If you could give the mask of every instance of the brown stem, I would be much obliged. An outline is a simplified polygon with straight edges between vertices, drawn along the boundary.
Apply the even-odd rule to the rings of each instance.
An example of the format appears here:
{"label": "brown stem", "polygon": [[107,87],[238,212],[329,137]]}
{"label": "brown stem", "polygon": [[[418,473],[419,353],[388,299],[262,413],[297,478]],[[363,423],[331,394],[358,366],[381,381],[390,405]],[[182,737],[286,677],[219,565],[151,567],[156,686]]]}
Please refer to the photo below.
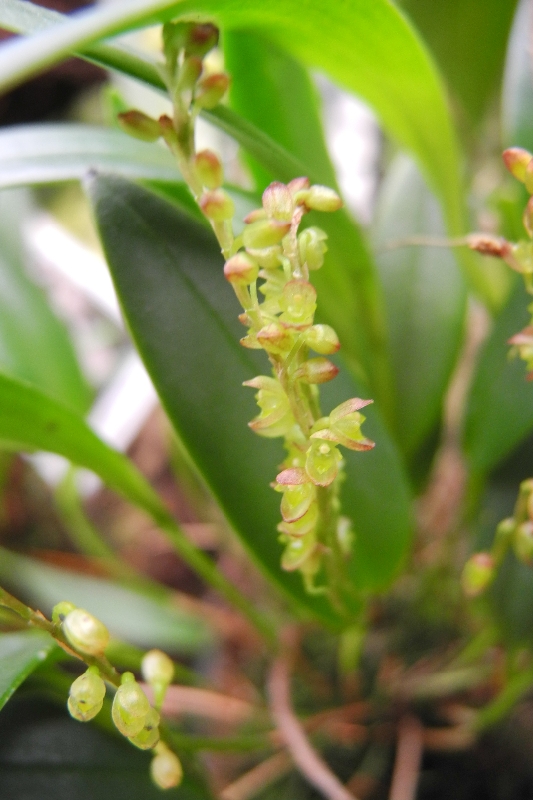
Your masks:
{"label": "brown stem", "polygon": [[293,762],[289,754],[284,750],[275,754],[247,772],[225,788],[220,795],[220,800],[249,800],[261,791],[290,771],[292,767]]}
{"label": "brown stem", "polygon": [[310,743],[302,725],[296,716],[292,707],[290,697],[290,677],[289,664],[286,656],[279,656],[273,663],[269,677],[268,684],[271,712],[275,722],[297,767],[310,784],[320,791],[329,800],[355,800],[354,796],[345,787],[330,769]]}
{"label": "brown stem", "polygon": [[423,726],[417,718],[407,714],[399,721],[396,757],[394,765],[392,781],[388,800],[414,800],[419,776],[420,767],[423,751]]}

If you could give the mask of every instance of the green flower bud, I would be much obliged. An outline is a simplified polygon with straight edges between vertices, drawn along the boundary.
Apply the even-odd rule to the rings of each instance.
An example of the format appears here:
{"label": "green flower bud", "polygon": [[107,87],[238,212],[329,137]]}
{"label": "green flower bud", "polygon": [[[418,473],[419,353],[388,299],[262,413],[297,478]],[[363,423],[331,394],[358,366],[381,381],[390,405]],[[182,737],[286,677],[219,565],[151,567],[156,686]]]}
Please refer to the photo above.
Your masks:
{"label": "green flower bud", "polygon": [[242,233],[244,245],[247,249],[264,249],[278,244],[284,237],[290,228],[291,224],[270,219],[260,219],[247,225]]}
{"label": "green flower bud", "polygon": [[52,614],[52,621],[57,624],[62,623],[68,614],[76,609],[75,605],[67,601],[61,601],[53,607]]}
{"label": "green flower bud", "polygon": [[274,270],[281,264],[280,257],[282,254],[282,248],[278,245],[274,245],[272,246],[259,249],[253,248],[247,248],[247,252],[258,262],[261,267],[267,270]]}
{"label": "green flower bud", "polygon": [[109,641],[109,633],[105,625],[85,610],[76,608],[68,613],[63,622],[62,628],[66,638],[72,646],[80,652],[92,655],[102,655]]}
{"label": "green flower bud", "polygon": [[316,290],[309,282],[297,280],[293,280],[285,284],[280,301],[280,305],[283,311],[280,320],[282,323],[298,329],[302,329],[311,326],[313,322],[313,318],[316,308]]}
{"label": "green flower bud", "polygon": [[338,194],[331,188],[319,185],[312,185],[309,189],[300,191],[296,194],[295,198],[298,203],[302,203],[310,210],[314,210],[328,212],[332,212],[337,210],[342,207],[342,201]]}
{"label": "green flower bud", "polygon": [[68,709],[72,717],[83,722],[87,721],[95,717],[101,709],[106,692],[106,687],[96,667],[90,667],[85,673],[77,678],[71,685],[68,700]]}
{"label": "green flower bud", "polygon": [[145,718],[143,727],[139,733],[133,736],[128,737],[131,743],[140,749],[145,750],[152,749],[159,741],[160,735],[159,731],[160,715],[155,709],[150,708]]}
{"label": "green flower bud", "polygon": [[294,522],[302,518],[308,511],[316,496],[316,490],[313,483],[309,482],[295,485],[290,485],[285,488],[281,504],[281,512],[284,522]]}
{"label": "green flower bud", "polygon": [[315,532],[311,531],[305,536],[298,538],[291,539],[286,546],[282,555],[281,564],[282,569],[286,571],[293,571],[302,567],[305,562],[315,554],[317,545]]}
{"label": "green flower bud", "polygon": [[122,130],[128,134],[144,141],[153,142],[157,141],[162,135],[161,128],[158,121],[148,116],[139,110],[134,109],[117,115],[117,121]]}
{"label": "green flower bud", "polygon": [[286,353],[291,349],[294,341],[294,337],[287,329],[277,322],[273,322],[259,330],[256,335],[258,341],[267,353],[281,354]]}
{"label": "green flower bud", "polygon": [[521,241],[516,244],[510,245],[511,253],[511,257],[505,257],[506,262],[516,271],[524,275],[533,274],[533,243],[526,241]]}
{"label": "green flower bud", "polygon": [[286,435],[295,424],[288,398],[277,380],[266,376],[259,376],[250,381],[246,381],[243,385],[259,389],[256,395],[256,400],[261,410],[260,414],[249,423],[249,427],[258,434],[270,438]]}
{"label": "green flower bud", "polygon": [[150,704],[142,689],[136,681],[132,673],[127,672],[122,675],[122,684],[117,690],[114,699],[112,709],[112,718],[118,730],[127,737],[133,737],[140,733],[144,726],[146,717],[150,709]]}
{"label": "green flower bud", "polygon": [[268,217],[279,221],[290,222],[294,211],[294,202],[293,197],[289,189],[285,184],[278,182],[272,182],[266,189],[263,194],[262,199],[263,207]]}
{"label": "green flower bud", "polygon": [[341,454],[333,444],[326,441],[314,439],[307,451],[305,468],[308,475],[314,483],[319,486],[328,486],[334,481],[338,473],[340,463],[342,459]]}
{"label": "green flower bud", "polygon": [[206,149],[197,153],[194,160],[194,165],[196,173],[204,186],[210,189],[216,189],[222,186],[223,180],[223,170],[222,165],[217,155],[211,150]]}
{"label": "green flower bud", "polygon": [[[297,519],[293,521],[284,521],[278,524],[277,529],[282,533],[292,538],[299,538],[304,536],[315,530],[318,520],[318,505],[311,496],[311,501],[305,513]],[[313,486],[313,484],[307,484],[307,486]]]}
{"label": "green flower bud", "polygon": [[202,58],[210,51],[217,46],[219,38],[219,32],[217,27],[210,23],[189,23],[187,33],[185,37],[184,44],[185,51],[187,55],[193,55]]}
{"label": "green flower bud", "polygon": [[326,244],[327,234],[319,228],[315,227],[309,227],[301,232],[298,237],[298,244],[300,261],[304,264],[311,270],[316,270],[323,266],[324,260],[324,255],[328,249]]}
{"label": "green flower bud", "polygon": [[328,325],[322,324],[317,324],[306,330],[303,335],[306,343],[310,348],[319,353],[325,355],[332,354],[338,351],[340,347],[340,343],[337,335],[334,329]]}
{"label": "green flower bud", "polygon": [[533,523],[529,520],[519,525],[514,532],[513,543],[514,550],[517,558],[528,566],[533,566]]}
{"label": "green flower bud", "polygon": [[502,154],[505,166],[513,176],[523,183],[525,182],[526,176],[526,169],[532,158],[532,154],[522,148],[516,147],[506,149]]}
{"label": "green flower bud", "polygon": [[494,575],[494,561],[491,555],[485,552],[481,552],[473,555],[465,564],[461,578],[461,585],[466,596],[471,597],[475,597],[479,595],[486,589],[493,579]]}
{"label": "green flower bud", "polygon": [[206,217],[212,221],[217,222],[221,222],[232,219],[235,211],[233,200],[223,189],[215,189],[204,192],[200,200],[199,204]]}
{"label": "green flower bud", "polygon": [[179,758],[160,741],[156,747],[156,754],[152,760],[150,768],[151,776],[155,784],[163,789],[169,789],[177,786],[181,783],[183,776],[183,771]]}
{"label": "green flower bud", "polygon": [[175,670],[172,660],[162,651],[155,649],[146,653],[141,662],[141,670],[144,680],[154,689],[154,699],[156,707],[161,708],[166,691],[173,679]]}
{"label": "green flower bud", "polygon": [[294,376],[298,379],[311,384],[321,384],[329,381],[335,378],[339,371],[338,367],[324,357],[316,357],[306,361],[295,371]]}
{"label": "green flower bud", "polygon": [[229,76],[223,73],[219,73],[208,76],[199,81],[197,90],[194,101],[196,107],[199,108],[211,109],[218,105],[228,90],[230,82]]}
{"label": "green flower bud", "polygon": [[249,285],[257,279],[259,270],[256,261],[245,252],[239,252],[226,261],[224,268],[224,276],[230,283],[234,284]]}

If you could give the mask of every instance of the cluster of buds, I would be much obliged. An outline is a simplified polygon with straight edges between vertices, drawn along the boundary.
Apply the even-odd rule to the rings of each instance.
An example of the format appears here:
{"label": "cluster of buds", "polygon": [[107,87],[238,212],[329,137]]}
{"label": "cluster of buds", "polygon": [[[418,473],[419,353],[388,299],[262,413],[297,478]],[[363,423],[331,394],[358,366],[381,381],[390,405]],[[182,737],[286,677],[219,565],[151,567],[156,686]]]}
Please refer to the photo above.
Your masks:
{"label": "cluster of buds", "polygon": [[[531,196],[526,205],[523,216],[523,222],[528,238],[515,243],[506,240],[500,237],[474,234],[468,237],[468,243],[471,249],[503,259],[513,270],[523,275],[526,291],[533,296],[533,155],[523,148],[513,147],[504,151],[503,158],[506,167],[515,178],[525,185],[526,189]],[[508,340],[508,344],[512,345],[511,355],[517,355],[526,362],[527,370],[527,380],[533,380],[533,303],[529,305],[528,310],[532,317],[530,324]]]}
{"label": "cluster of buds", "polygon": [[[92,663],[84,674],[75,679],[70,688],[67,706],[72,717],[82,722],[90,721],[101,711],[106,693],[106,685],[102,676],[102,669],[106,678],[117,675],[106,660],[104,652],[109,641],[109,632],[103,623],[87,611],[78,608],[64,600],[53,608],[52,621],[60,628],[66,644],[85,661],[98,661],[100,665]],[[159,726],[160,720],[159,711],[151,706],[143,690],[131,672],[124,672],[115,694],[112,707],[112,719],[117,729],[134,745],[143,750],[154,750],[152,773],[155,782],[162,788],[176,786],[181,780],[182,772],[179,760],[160,740]],[[143,678],[153,688],[156,707],[160,709],[167,689],[173,678],[174,666],[171,660],[159,650],[152,650],[145,654],[141,667]]]}
{"label": "cluster of buds", "polygon": [[521,483],[513,516],[502,520],[497,527],[495,538],[490,552],[479,552],[470,557],[463,570],[462,579],[462,585],[464,593],[471,598],[482,594],[490,585],[494,579],[498,568],[509,550],[513,551],[516,558],[529,567],[533,567],[533,479],[528,479]]}
{"label": "cluster of buds", "polygon": [[[244,347],[266,351],[273,369],[273,376],[262,375],[245,382],[246,386],[258,390],[255,397],[261,412],[249,424],[254,433],[266,437],[283,437],[288,455],[273,487],[283,494],[281,505],[282,522],[277,526],[284,549],[281,561],[282,568],[289,571],[300,570],[309,589],[313,590],[313,581],[329,548],[320,510],[319,492],[332,486],[342,466],[341,445],[353,450],[369,450],[375,445],[361,434],[362,415],[359,410],[372,401],[355,398],[339,405],[325,418],[320,413],[318,385],[333,380],[339,369],[327,356],[336,353],[340,346],[336,332],[328,325],[315,323],[316,291],[309,279],[310,273],[323,265],[327,248],[325,231],[313,226],[297,232],[303,216],[310,210],[336,211],[342,203],[333,189],[311,184],[307,178],[298,178],[287,184],[273,183],[264,191],[262,206],[247,215],[243,234],[234,244],[239,250],[225,262],[224,272],[245,311],[239,318],[248,330],[240,342]],[[347,549],[346,521],[338,516],[338,502],[333,491],[329,516],[336,517],[335,526],[344,533],[334,533]],[[310,357],[309,350],[319,355]]]}

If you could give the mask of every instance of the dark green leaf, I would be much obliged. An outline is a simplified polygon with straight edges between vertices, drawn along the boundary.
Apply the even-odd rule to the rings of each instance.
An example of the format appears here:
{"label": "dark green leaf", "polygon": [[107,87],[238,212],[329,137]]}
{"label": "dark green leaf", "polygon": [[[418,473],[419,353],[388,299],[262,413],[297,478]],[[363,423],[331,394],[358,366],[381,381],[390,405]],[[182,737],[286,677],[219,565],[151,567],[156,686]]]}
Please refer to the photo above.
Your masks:
{"label": "dark green leaf", "polygon": [[[427,41],[448,84],[473,122],[478,121],[484,114],[499,88],[507,39],[517,0],[417,0],[399,0],[401,4]],[[523,36],[527,36],[526,28]]]}
{"label": "dark green leaf", "polygon": [[0,717],[0,796],[14,800],[42,800],[50,798],[57,800],[156,800],[167,797],[171,800],[211,800],[211,795],[189,764],[184,762],[185,776],[180,788],[167,791],[164,795],[152,782],[149,775],[150,755],[137,749],[120,737],[100,731],[92,724],[81,724],[69,717],[66,708],[60,710],[31,696],[14,699]]}
{"label": "dark green leaf", "polygon": [[[90,190],[107,258],[133,337],[173,424],[249,552],[268,574],[302,605],[327,618],[331,613],[324,601],[304,594],[299,576],[282,572],[279,567],[280,551],[275,532],[279,516],[277,495],[268,487],[283,456],[279,442],[256,437],[245,424],[256,412],[252,393],[241,386],[242,381],[269,370],[265,356],[239,347],[238,340],[243,332],[236,320],[240,309],[222,275],[222,262],[218,248],[208,231],[185,220],[174,209],[146,191],[117,178],[104,176],[91,182]],[[359,534],[358,586],[362,591],[386,584],[405,551],[410,532],[409,503],[404,476],[384,428],[375,431],[381,442],[375,454],[356,454],[353,476],[347,487],[347,507]],[[384,486],[391,496],[384,503],[381,492]],[[373,426],[379,427],[377,413],[372,410]],[[349,392],[356,390],[346,377]]]}
{"label": "dark green leaf", "polygon": [[533,22],[533,13],[529,0],[521,0],[517,8],[507,49],[502,96],[502,129],[504,146],[519,146],[533,150],[533,115],[531,111],[533,103],[533,71],[530,44],[530,33]]}
{"label": "dark green leaf", "polygon": [[22,226],[32,210],[28,195],[21,190],[0,191],[0,370],[26,380],[82,413],[86,412],[91,400],[91,392],[82,374],[71,342],[65,328],[52,312],[45,294],[26,275],[22,236]]}
{"label": "dark green leaf", "polygon": [[518,444],[533,428],[533,386],[526,381],[526,366],[519,358],[510,359],[507,341],[511,336],[521,330],[528,321],[527,307],[529,300],[520,281],[505,308],[495,322],[491,335],[482,350],[468,400],[464,434],[464,446],[475,475],[482,476],[490,470]]}
{"label": "dark green leaf", "polygon": [[400,157],[392,166],[381,191],[376,214],[375,239],[379,255],[377,259],[385,294],[391,356],[396,387],[395,423],[398,439],[406,455],[410,458],[440,419],[444,393],[460,347],[464,324],[466,289],[462,275],[450,250],[432,247],[402,246],[386,251],[387,244],[417,235],[441,237],[445,235],[444,221],[438,204],[414,163],[406,157]]}
{"label": "dark green leaf", "polygon": [[175,604],[157,601],[140,593],[101,578],[70,572],[0,548],[0,582],[14,591],[17,596],[23,597],[32,606],[39,609],[49,616],[54,605],[64,599],[92,613],[107,625],[112,635],[147,649],[155,647],[174,653],[187,654],[206,648],[212,641],[209,631],[200,619],[182,611]]}
{"label": "dark green leaf", "polygon": [[0,710],[4,706],[24,680],[41,664],[57,645],[47,632],[34,630],[14,633],[0,633]]}
{"label": "dark green leaf", "polygon": [[[306,70],[287,52],[263,36],[251,31],[226,33],[224,39],[227,68],[232,76],[231,104],[236,110],[302,163],[303,173],[316,182],[336,187],[335,172],[330,162],[323,134],[315,89]],[[376,271],[360,231],[344,210],[333,214],[316,215],[315,222],[328,233],[329,250],[324,268],[313,277],[318,292],[320,316],[328,323],[335,327],[343,343],[343,355],[364,373],[371,390],[385,413],[390,409],[391,390],[385,344],[384,321]],[[252,158],[251,165],[260,190],[279,176]]]}

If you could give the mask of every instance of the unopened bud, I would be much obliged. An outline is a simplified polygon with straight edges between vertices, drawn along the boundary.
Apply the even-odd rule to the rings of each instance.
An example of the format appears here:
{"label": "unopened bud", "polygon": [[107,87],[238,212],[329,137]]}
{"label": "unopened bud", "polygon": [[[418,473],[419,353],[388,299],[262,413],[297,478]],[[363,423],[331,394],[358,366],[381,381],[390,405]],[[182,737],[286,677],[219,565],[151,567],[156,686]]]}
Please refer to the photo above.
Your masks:
{"label": "unopened bud", "polygon": [[309,482],[300,484],[287,486],[284,491],[281,503],[281,514],[285,522],[294,522],[302,518],[308,511],[316,496],[316,490],[313,483]]}
{"label": "unopened bud", "polygon": [[290,181],[287,186],[293,195],[303,190],[309,189],[310,185],[309,178],[305,177],[299,177]]}
{"label": "unopened bud", "polygon": [[66,615],[62,627],[66,638],[73,647],[79,651],[85,653],[92,655],[101,655],[104,651],[109,641],[109,632],[104,624],[85,610],[76,608]]}
{"label": "unopened bud", "polygon": [[145,750],[152,749],[159,741],[160,735],[159,731],[160,715],[155,709],[150,708],[145,718],[143,727],[139,733],[133,736],[128,737],[133,744],[140,749]]}
{"label": "unopened bud", "polygon": [[313,270],[319,269],[324,264],[324,255],[327,251],[327,244],[326,246],[327,235],[324,231],[316,227],[309,227],[301,232],[298,237],[299,256],[302,263],[307,265],[308,269]]}
{"label": "unopened bud", "polygon": [[144,656],[141,663],[141,671],[144,679],[147,683],[151,684],[159,682],[170,684],[174,677],[175,668],[173,662],[166,653],[160,650],[154,649],[147,652]]}
{"label": "unopened bud", "polygon": [[525,182],[526,174],[526,169],[529,163],[532,159],[532,155],[525,149],[517,147],[513,147],[505,150],[502,155],[506,167],[511,174],[517,179],[523,183]]}
{"label": "unopened bud", "polygon": [[528,520],[517,527],[514,533],[514,537],[513,545],[516,556],[518,559],[529,566],[533,566],[533,522]]}
{"label": "unopened bud", "polygon": [[294,207],[294,202],[293,197],[289,189],[285,184],[278,182],[272,182],[266,189],[263,194],[262,199],[263,207],[270,218],[280,221],[290,222],[292,218]]}
{"label": "unopened bud", "polygon": [[77,678],[72,684],[70,688],[68,703],[68,708],[71,716],[80,721],[88,721],[96,716],[102,708],[106,690],[105,684],[100,675],[97,667],[90,667],[85,673]]}
{"label": "unopened bud", "polygon": [[338,351],[340,347],[340,343],[337,335],[334,329],[328,325],[322,324],[318,324],[312,326],[305,331],[303,335],[306,343],[310,348],[319,353],[325,355],[332,354]]}
{"label": "unopened bud", "polygon": [[233,217],[235,210],[233,201],[229,195],[222,189],[216,189],[204,192],[200,200],[200,207],[207,218],[214,222],[221,222],[229,220]]}
{"label": "unopened bud", "polygon": [[274,246],[257,249],[258,248],[247,248],[247,252],[254,258],[255,258],[260,266],[261,267],[267,270],[273,270],[280,266],[280,257],[282,254],[282,249],[280,245],[272,245]]}
{"label": "unopened bud", "polygon": [[280,299],[280,303],[283,313],[279,320],[284,324],[298,328],[305,328],[313,324],[313,318],[316,308],[316,291],[313,285],[306,281],[292,280],[284,286],[282,295]]}
{"label": "unopened bud", "polygon": [[[290,521],[284,521],[277,525],[277,530],[288,536],[292,537],[300,538],[315,530],[319,517],[318,506],[313,497],[308,507],[305,511],[298,519]],[[315,488],[312,483],[304,485],[310,487]]]}
{"label": "unopened bud", "polygon": [[293,571],[300,568],[314,553],[316,549],[316,535],[313,530],[305,536],[297,538],[291,539],[288,543],[282,555],[281,564],[282,568],[286,571]]}
{"label": "unopened bud", "polygon": [[214,25],[210,23],[205,23],[201,24],[190,24],[185,43],[185,50],[188,55],[193,55],[202,58],[218,44],[219,34],[218,28]]}
{"label": "unopened bud", "polygon": [[195,170],[203,185],[209,189],[217,189],[222,185],[223,179],[223,170],[222,165],[217,155],[211,150],[206,149],[197,153],[194,160],[194,164]]}
{"label": "unopened bud", "polygon": [[246,227],[243,232],[243,241],[246,248],[264,249],[278,244],[288,232],[291,224],[269,219],[260,219],[253,222]]}
{"label": "unopened bud", "polygon": [[150,768],[151,776],[155,784],[162,789],[169,789],[177,786],[181,783],[183,776],[183,770],[180,762],[177,756],[165,745],[160,741],[156,747],[156,754],[152,760]]}
{"label": "unopened bud", "polygon": [[226,261],[224,268],[224,276],[230,283],[234,284],[249,285],[257,279],[259,270],[256,261],[247,254],[243,252],[239,252]]}
{"label": "unopened bud", "polygon": [[136,736],[143,729],[146,717],[150,709],[150,705],[146,696],[141,688],[134,678],[133,674],[127,672],[122,675],[122,683],[115,695],[112,708],[112,717],[116,726],[121,733],[128,737]]}
{"label": "unopened bud", "polygon": [[195,97],[195,105],[200,108],[211,109],[218,105],[226,93],[228,89],[230,82],[229,76],[224,73],[217,73],[219,74],[210,75],[202,79],[198,84],[198,88]]}
{"label": "unopened bud", "polygon": [[461,579],[461,585],[466,596],[471,597],[475,597],[481,594],[489,585],[493,579],[494,575],[494,559],[488,552],[481,552],[475,554],[469,558],[464,567]]}
{"label": "unopened bud", "polygon": [[162,132],[158,121],[150,117],[138,110],[133,109],[126,112],[119,113],[117,116],[118,123],[123,131],[130,135],[142,140],[149,142],[155,142],[161,137]]}
{"label": "unopened bud", "polygon": [[273,322],[259,330],[256,335],[258,341],[265,350],[269,353],[280,354],[285,353],[290,350],[293,344],[293,337],[287,329],[277,322]]}
{"label": "unopened bud", "polygon": [[67,601],[61,601],[53,607],[52,614],[52,621],[57,624],[62,623],[68,614],[76,609],[75,605]]}
{"label": "unopened bud", "polygon": [[335,378],[339,371],[338,367],[324,357],[316,357],[306,361],[295,371],[294,375],[298,379],[311,384],[320,384],[325,383]]}
{"label": "unopened bud", "polygon": [[313,439],[310,446],[307,451],[305,468],[308,475],[314,483],[319,486],[328,486],[334,481],[337,475],[341,458],[340,452],[336,448],[333,443],[322,440]]}
{"label": "unopened bud", "polygon": [[343,204],[341,199],[337,193],[331,188],[320,185],[312,185],[309,189],[298,192],[295,199],[299,203],[303,203],[308,209],[327,212],[332,212],[341,208]]}

